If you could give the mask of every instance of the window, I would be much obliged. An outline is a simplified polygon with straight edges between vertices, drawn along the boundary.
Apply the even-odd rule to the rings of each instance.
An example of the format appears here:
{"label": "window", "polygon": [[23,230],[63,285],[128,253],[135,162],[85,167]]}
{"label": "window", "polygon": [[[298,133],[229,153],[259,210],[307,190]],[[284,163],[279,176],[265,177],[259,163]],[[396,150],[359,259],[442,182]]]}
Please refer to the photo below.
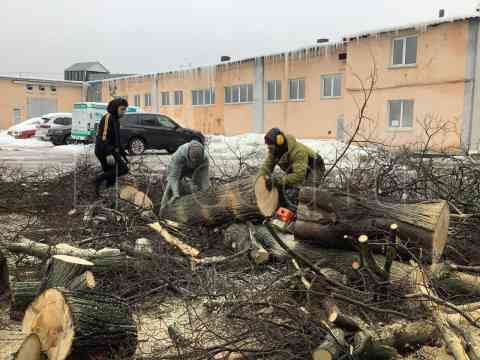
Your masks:
{"label": "window", "polygon": [[44,92],[45,90],[45,86],[41,85],[39,85],[39,90],[40,92]]}
{"label": "window", "polygon": [[209,88],[209,89],[196,90],[192,90],[192,105],[196,106],[205,105],[211,105],[215,103],[215,92],[213,88]]}
{"label": "window", "polygon": [[266,86],[267,90],[267,101],[277,101],[281,100],[281,81],[279,80],[271,80],[267,82]]}
{"label": "window", "polygon": [[234,103],[248,103],[253,102],[253,84],[243,84],[241,85],[232,86],[228,87],[225,87],[225,103],[233,104]]}
{"label": "window", "polygon": [[339,97],[341,96],[341,85],[342,75],[340,74],[336,74],[334,75],[326,75],[321,77],[322,91],[322,97],[326,98]]}
{"label": "window", "polygon": [[177,105],[183,105],[183,91],[175,91],[174,94],[174,104]]}
{"label": "window", "polygon": [[413,125],[413,120],[414,100],[392,100],[388,102],[389,112],[389,128],[411,128]]}
{"label": "window", "polygon": [[295,101],[299,101],[304,100],[305,96],[305,80],[303,79],[290,79],[289,82],[289,100]]}
{"label": "window", "polygon": [[393,40],[392,60],[392,64],[397,66],[408,65],[415,65],[417,56],[417,36],[411,36],[407,37],[399,38]]}
{"label": "window", "polygon": [[177,126],[172,120],[165,116],[158,116],[158,119],[160,126],[172,129],[176,128]]}
{"label": "window", "polygon": [[27,84],[26,87],[26,91],[29,92],[33,92],[33,85],[31,84]]}
{"label": "window", "polygon": [[50,90],[52,93],[56,93],[57,89],[56,86],[50,86]]}
{"label": "window", "polygon": [[162,92],[161,95],[162,102],[162,106],[166,106],[170,105],[170,93],[168,92]]}
{"label": "window", "polygon": [[156,115],[152,115],[146,114],[141,116],[141,124],[145,126],[158,126],[160,125],[158,119]]}
{"label": "window", "polygon": [[151,106],[151,95],[150,93],[146,93],[144,96],[144,106],[149,107]]}
{"label": "window", "polygon": [[141,105],[141,99],[140,95],[134,95],[134,105],[138,107],[142,106]]}

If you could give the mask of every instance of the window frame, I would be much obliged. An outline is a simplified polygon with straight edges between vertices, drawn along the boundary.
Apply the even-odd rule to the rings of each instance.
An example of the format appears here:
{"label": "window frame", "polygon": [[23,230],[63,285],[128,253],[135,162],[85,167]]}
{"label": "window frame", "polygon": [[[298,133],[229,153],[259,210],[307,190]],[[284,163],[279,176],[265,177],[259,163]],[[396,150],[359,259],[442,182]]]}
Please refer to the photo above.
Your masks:
{"label": "window frame", "polygon": [[[162,91],[161,94],[161,106],[170,106],[170,92],[168,91]],[[167,100],[166,102],[163,100]]]}
{"label": "window frame", "polygon": [[[414,120],[415,100],[413,99],[389,99],[391,100],[387,100],[387,115],[388,129],[391,130],[413,130]],[[395,101],[400,101],[401,103],[400,113],[399,126],[392,126],[391,123],[391,103]],[[404,126],[404,111],[405,103],[407,102],[412,102],[412,114],[411,125],[409,126]]]}
{"label": "window frame", "polygon": [[[140,94],[136,94],[135,96],[134,94],[134,106],[139,107],[141,107],[141,96]],[[138,98],[138,103],[137,101]]]}
{"label": "window frame", "polygon": [[[192,90],[192,106],[196,107],[203,106],[210,106],[215,105],[215,88],[208,88],[206,89],[196,89]],[[211,101],[207,102],[206,103],[207,98]],[[195,104],[195,99],[197,100],[197,104]],[[201,98],[201,102],[199,101]]]}
{"label": "window frame", "polygon": [[[418,34],[413,34],[411,35],[407,35],[393,38],[391,44],[391,52],[390,67],[394,68],[409,67],[416,67],[418,62]],[[416,37],[415,63],[406,63],[407,51],[407,39]],[[395,45],[395,41],[400,41],[398,40],[402,40],[402,64],[394,64],[395,51],[394,53]]]}
{"label": "window frame", "polygon": [[[174,93],[174,106],[183,106],[183,90],[175,90]],[[177,95],[180,94],[179,98],[178,96],[179,101],[177,103]]]}
{"label": "window frame", "polygon": [[[292,79],[288,79],[288,101],[297,102],[305,101],[306,92],[305,89],[305,78],[296,78]],[[290,85],[292,81],[296,81],[297,83],[296,89],[297,93],[297,98],[292,98],[291,95],[291,85]],[[299,85],[302,80],[303,82],[303,98],[300,98],[300,87]]]}
{"label": "window frame", "polygon": [[[254,103],[254,89],[253,84],[240,84],[236,85],[230,85],[224,87],[224,103],[230,105],[246,104],[250,104]],[[246,100],[241,102],[242,96],[242,88],[246,89]],[[227,101],[227,92],[229,92],[230,101]],[[236,95],[237,101],[233,101],[234,96]]]}
{"label": "window frame", "polygon": [[[282,101],[282,80],[267,80],[266,83],[266,101],[269,102],[278,102]],[[273,83],[273,90],[274,94],[273,99],[269,99],[269,83]]]}
{"label": "window frame", "polygon": [[[337,99],[342,97],[342,90],[343,74],[339,73],[334,73],[336,74],[329,74],[321,75],[321,99]],[[331,82],[331,95],[325,95],[324,91],[325,89],[325,80],[330,78]],[[334,95],[335,91],[335,79],[338,77],[340,80],[340,84],[339,95],[338,96]]]}
{"label": "window frame", "polygon": [[151,97],[151,93],[145,93],[144,96],[144,106],[147,107],[151,107],[152,105]]}

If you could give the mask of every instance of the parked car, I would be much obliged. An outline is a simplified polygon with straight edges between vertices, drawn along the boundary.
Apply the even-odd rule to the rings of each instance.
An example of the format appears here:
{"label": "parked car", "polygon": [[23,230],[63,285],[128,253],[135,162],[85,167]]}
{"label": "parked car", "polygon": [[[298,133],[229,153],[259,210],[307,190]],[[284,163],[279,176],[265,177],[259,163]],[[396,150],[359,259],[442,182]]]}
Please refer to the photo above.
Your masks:
{"label": "parked car", "polygon": [[54,129],[49,129],[48,136],[49,136],[52,143],[57,146],[60,145],[67,145],[73,143],[73,138],[72,140],[71,133],[72,129],[71,124],[70,125],[60,126],[62,127],[57,127]]}
{"label": "parked car", "polygon": [[165,150],[169,153],[174,153],[179,146],[192,140],[197,140],[204,143],[205,139],[201,132],[182,127],[169,117],[161,114],[147,113],[126,113],[120,122],[120,136],[122,144],[132,154],[137,155],[141,154],[148,149]]}
{"label": "parked car", "polygon": [[11,127],[7,130],[7,134],[12,136],[18,139],[26,139],[35,136],[36,132],[38,128],[45,120],[39,117],[31,118]]}
{"label": "parked car", "polygon": [[65,126],[71,130],[72,122],[72,113],[50,113],[42,116],[43,123],[39,125],[39,127],[35,135],[38,138],[42,140],[49,141],[51,140],[51,135],[57,130],[63,130],[60,132],[64,133]]}

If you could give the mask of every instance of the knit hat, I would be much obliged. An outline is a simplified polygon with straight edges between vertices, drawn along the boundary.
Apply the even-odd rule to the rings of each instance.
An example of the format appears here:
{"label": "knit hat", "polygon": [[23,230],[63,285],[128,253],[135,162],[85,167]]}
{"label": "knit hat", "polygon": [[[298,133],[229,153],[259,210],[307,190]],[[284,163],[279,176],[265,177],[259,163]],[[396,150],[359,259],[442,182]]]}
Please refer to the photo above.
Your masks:
{"label": "knit hat", "polygon": [[204,149],[203,145],[199,142],[195,140],[194,140],[190,142],[190,144],[188,154],[188,156],[193,166],[197,166],[198,165],[203,161],[204,157]]}

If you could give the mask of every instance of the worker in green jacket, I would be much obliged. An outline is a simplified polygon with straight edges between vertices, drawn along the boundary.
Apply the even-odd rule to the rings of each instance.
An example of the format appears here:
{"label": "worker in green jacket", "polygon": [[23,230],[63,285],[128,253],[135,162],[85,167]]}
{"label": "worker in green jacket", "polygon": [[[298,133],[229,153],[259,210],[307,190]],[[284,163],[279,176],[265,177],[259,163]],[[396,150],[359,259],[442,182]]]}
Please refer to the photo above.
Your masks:
{"label": "worker in green jacket", "polygon": [[[268,148],[268,155],[260,169],[258,176],[267,176],[267,186],[271,188],[274,184],[280,190],[284,200],[288,200],[289,192],[297,193],[300,186],[318,186],[322,181],[325,170],[325,166],[322,157],[309,147],[297,141],[294,136],[284,134],[279,128],[272,128],[265,136],[265,143]],[[286,174],[279,178],[274,178],[272,174],[277,164]]]}

